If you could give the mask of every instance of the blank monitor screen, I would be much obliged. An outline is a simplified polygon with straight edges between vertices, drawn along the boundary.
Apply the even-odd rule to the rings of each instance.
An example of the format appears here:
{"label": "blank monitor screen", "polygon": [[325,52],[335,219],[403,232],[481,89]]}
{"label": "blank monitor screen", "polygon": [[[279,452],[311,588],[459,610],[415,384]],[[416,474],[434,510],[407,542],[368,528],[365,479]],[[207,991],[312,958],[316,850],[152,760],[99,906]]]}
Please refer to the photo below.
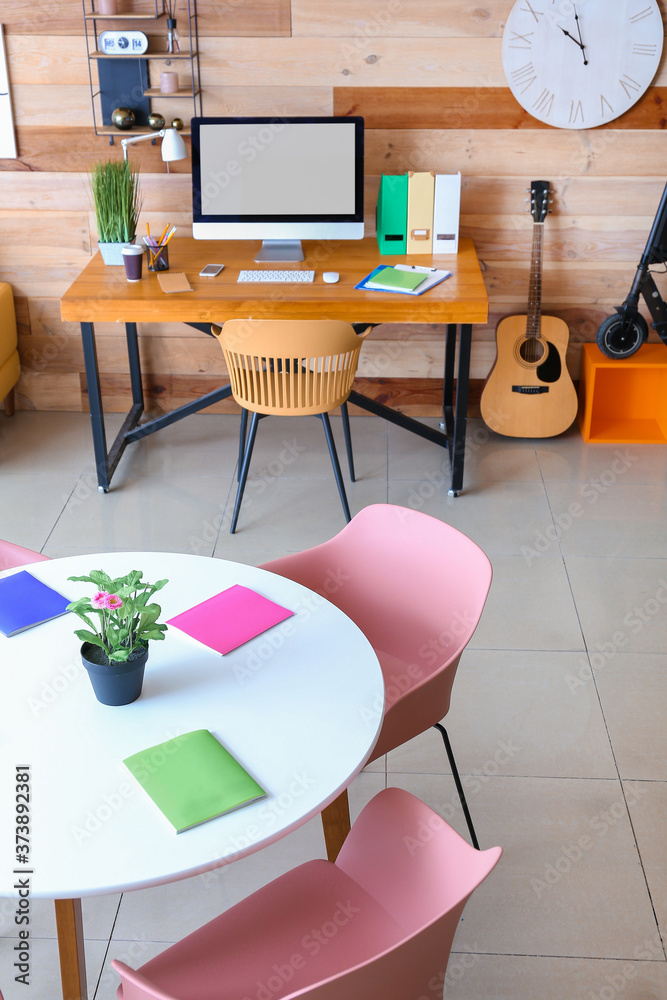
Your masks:
{"label": "blank monitor screen", "polygon": [[193,175],[193,234],[195,238],[250,239],[297,241],[304,239],[354,239],[363,237],[363,118],[285,118],[194,118],[192,124]]}

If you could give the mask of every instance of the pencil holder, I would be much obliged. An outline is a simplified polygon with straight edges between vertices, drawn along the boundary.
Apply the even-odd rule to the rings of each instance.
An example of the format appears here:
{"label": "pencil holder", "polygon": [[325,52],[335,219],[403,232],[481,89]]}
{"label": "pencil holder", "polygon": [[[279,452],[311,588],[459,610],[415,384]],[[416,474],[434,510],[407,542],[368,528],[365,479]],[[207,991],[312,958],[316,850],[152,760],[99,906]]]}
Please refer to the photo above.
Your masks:
{"label": "pencil holder", "polygon": [[147,259],[147,263],[149,271],[165,271],[169,269],[168,246],[164,245],[161,249],[158,245],[154,247],[146,244]]}

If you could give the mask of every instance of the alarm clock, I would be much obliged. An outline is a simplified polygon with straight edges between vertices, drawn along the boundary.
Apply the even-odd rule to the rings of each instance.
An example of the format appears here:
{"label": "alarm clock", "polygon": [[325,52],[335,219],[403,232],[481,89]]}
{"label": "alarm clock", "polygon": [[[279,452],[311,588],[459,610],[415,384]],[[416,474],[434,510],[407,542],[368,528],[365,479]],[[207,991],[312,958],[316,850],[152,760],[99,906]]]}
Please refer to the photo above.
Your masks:
{"label": "alarm clock", "polygon": [[98,38],[99,51],[106,55],[142,55],[148,50],[148,38],[142,31],[103,31]]}

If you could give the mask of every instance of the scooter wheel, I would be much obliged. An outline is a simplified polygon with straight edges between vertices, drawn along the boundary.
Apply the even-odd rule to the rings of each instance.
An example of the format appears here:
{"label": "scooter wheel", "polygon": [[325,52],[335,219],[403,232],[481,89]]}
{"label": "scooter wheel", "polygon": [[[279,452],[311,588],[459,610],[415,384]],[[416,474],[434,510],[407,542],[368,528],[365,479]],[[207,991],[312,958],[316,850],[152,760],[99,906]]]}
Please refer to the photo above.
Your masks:
{"label": "scooter wheel", "polygon": [[597,334],[597,346],[604,355],[613,359],[621,359],[629,357],[637,351],[648,337],[648,326],[642,315],[638,314],[630,319],[617,315],[608,317],[600,324]]}

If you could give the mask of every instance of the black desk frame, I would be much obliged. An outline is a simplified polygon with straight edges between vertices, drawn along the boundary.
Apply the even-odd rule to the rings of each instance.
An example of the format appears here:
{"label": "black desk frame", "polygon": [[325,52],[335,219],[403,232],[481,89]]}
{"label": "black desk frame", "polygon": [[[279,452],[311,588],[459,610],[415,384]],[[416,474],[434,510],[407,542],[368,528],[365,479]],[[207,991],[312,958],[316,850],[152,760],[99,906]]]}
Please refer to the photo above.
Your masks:
{"label": "black desk frame", "polygon": [[[94,327],[92,322],[81,322],[81,330],[94,451],[99,491],[108,493],[113,474],[127,445],[231,395],[231,387],[226,385],[172,411],[143,424],[139,424],[145,406],[136,323],[125,324],[132,397],[132,404],[110,449],[107,445]],[[353,389],[347,401],[448,450],[451,475],[449,496],[457,496],[462,492],[463,480],[472,324],[461,324],[459,332],[459,351],[455,401],[454,396],[454,382],[457,324],[446,324],[443,400],[444,431],[438,431]],[[188,323],[187,325],[210,335],[210,324]]]}

